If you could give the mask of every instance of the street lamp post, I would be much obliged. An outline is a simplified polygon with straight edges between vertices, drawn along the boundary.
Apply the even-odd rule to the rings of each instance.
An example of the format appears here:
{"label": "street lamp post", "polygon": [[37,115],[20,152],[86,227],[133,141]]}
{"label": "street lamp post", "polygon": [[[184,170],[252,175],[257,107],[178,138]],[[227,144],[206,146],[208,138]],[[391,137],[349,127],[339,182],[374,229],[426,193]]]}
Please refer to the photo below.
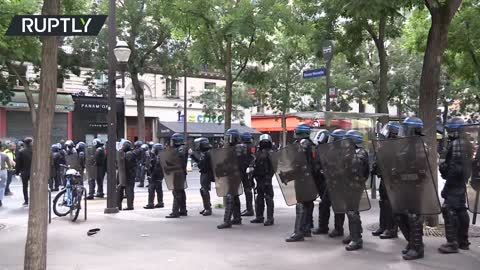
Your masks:
{"label": "street lamp post", "polygon": [[[127,64],[130,54],[130,50],[125,42],[116,43],[116,11],[115,0],[109,0],[109,41],[108,64],[108,136],[107,153],[108,157],[107,162],[107,205],[104,211],[105,214],[118,213],[118,210],[116,199],[116,168],[115,164],[116,160],[117,122],[116,99],[116,81],[118,78],[116,75],[116,60],[121,64]],[[123,78],[123,71],[122,74],[122,83],[124,83]]]}
{"label": "street lamp post", "polygon": [[330,78],[331,63],[334,53],[334,42],[330,40],[327,40],[323,42],[322,47],[322,51],[324,60],[326,63],[326,100],[325,111],[330,111],[330,83],[331,85]]}

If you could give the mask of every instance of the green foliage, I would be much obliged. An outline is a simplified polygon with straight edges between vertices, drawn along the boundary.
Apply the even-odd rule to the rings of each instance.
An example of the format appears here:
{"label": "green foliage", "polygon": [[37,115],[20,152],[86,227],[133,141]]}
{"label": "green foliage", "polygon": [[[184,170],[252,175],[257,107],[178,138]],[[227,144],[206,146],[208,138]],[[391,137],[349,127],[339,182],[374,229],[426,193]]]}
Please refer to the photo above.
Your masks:
{"label": "green foliage", "polygon": [[[190,99],[193,102],[198,102],[203,105],[203,111],[205,115],[209,115],[211,116],[215,115],[220,111],[224,117],[225,112],[225,108],[226,98],[225,91],[223,87],[215,87],[217,88],[203,90],[201,94]],[[246,87],[242,86],[234,86],[232,96],[232,112],[233,120],[242,120],[244,116],[243,109],[252,107],[254,103],[254,98],[248,95]]]}

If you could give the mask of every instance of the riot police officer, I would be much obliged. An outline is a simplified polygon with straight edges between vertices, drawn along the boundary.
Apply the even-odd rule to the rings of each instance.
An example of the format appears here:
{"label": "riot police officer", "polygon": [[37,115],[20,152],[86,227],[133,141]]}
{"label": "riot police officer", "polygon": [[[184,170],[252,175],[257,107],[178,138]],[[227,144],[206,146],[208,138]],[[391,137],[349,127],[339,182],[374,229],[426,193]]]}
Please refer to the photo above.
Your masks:
{"label": "riot police officer", "polygon": [[[344,235],[344,226],[345,214],[341,213],[335,213],[334,216],[334,230],[327,235],[331,238],[340,237]],[[337,129],[332,132],[331,132],[329,137],[328,142],[332,142],[344,139],[346,135],[346,131],[342,129]],[[322,211],[330,211],[332,204],[328,190],[326,189],[325,191],[324,198],[322,198]],[[324,200],[324,205],[323,203]]]}
{"label": "riot police officer", "polygon": [[[238,225],[242,224],[240,198],[239,200],[239,195],[235,195],[230,192],[226,196],[225,201],[226,205],[225,206],[224,220],[222,224],[218,225],[217,228],[220,229],[230,228],[234,225]],[[240,144],[240,132],[236,129],[228,129],[225,133],[225,143],[224,147],[234,148],[234,149],[239,165],[244,164],[245,160],[241,160],[246,157],[247,149],[246,151],[245,145]]]}
{"label": "riot police officer", "polygon": [[[96,138],[91,142],[95,148],[94,160],[96,173],[96,179],[94,178],[89,179],[89,194],[86,199],[92,200],[95,197],[100,198],[104,198],[103,187],[103,183],[106,171],[106,162],[107,164],[105,150],[103,146],[104,145],[100,139]],[[95,188],[97,188],[97,192],[95,195]]]}
{"label": "riot police officer", "polygon": [[462,132],[460,127],[466,124],[463,119],[459,117],[455,117],[448,121],[446,126],[448,133],[448,145],[446,159],[440,166],[440,171],[442,176],[446,181],[443,189],[440,195],[445,199],[442,208],[442,213],[445,223],[445,235],[448,243],[442,245],[439,249],[439,253],[458,253],[458,249],[468,250],[470,243],[468,239],[469,221],[470,223],[469,215],[467,211],[465,195],[466,193],[466,185],[471,175],[471,160],[473,156],[473,146]]}
{"label": "riot police officer", "polygon": [[250,132],[243,132],[240,137],[242,146],[246,151],[242,160],[241,168],[240,168],[242,175],[242,182],[244,190],[246,206],[246,210],[241,213],[241,216],[254,216],[253,201],[253,186],[254,188],[253,178],[246,172],[252,163],[254,158],[251,148],[252,149],[253,138]]}
{"label": "riot police officer", "polygon": [[[119,181],[117,188],[117,198],[118,206],[119,210],[134,210],[134,190],[136,169],[137,163],[135,154],[132,151],[132,145],[130,141],[126,140],[122,140],[119,145],[119,148],[117,156],[118,176]],[[127,208],[122,209],[122,203],[124,198],[124,194],[126,195],[127,203]]]}
{"label": "riot police officer", "polygon": [[[305,237],[311,237],[311,229],[313,225],[313,213],[314,201],[307,201],[303,202],[298,202],[296,205],[296,216],[294,232],[291,236],[286,239],[286,242],[292,242],[303,241]],[[309,125],[304,123],[299,123],[294,131],[295,143],[301,147],[303,152],[305,153],[307,162],[310,166],[309,167],[314,169],[315,163],[314,165],[313,143],[310,138],[311,129]],[[313,169],[312,170],[313,175]]]}
{"label": "riot police officer", "polygon": [[[175,186],[172,192],[173,196],[173,200],[172,211],[166,218],[177,218],[181,216],[187,216],[186,201],[186,195],[184,187]],[[188,152],[186,150],[184,146],[184,138],[183,134],[176,133],[172,135],[170,142],[171,146],[175,148],[177,153],[182,156],[182,162],[181,167],[185,175],[187,175],[186,168],[188,156]]]}
{"label": "riot police officer", "polygon": [[[162,167],[160,161],[160,157],[159,155],[160,151],[164,150],[164,146],[161,144],[153,144],[150,160],[151,163],[149,167],[150,173],[148,192],[148,204],[144,207],[145,209],[162,208],[164,207],[163,196],[162,182],[164,175]],[[154,205],[155,193],[157,194],[157,204]]]}
{"label": "riot police officer", "polygon": [[[271,160],[272,142],[270,135],[266,134],[262,134],[259,139],[258,148],[259,149],[255,154],[253,174],[256,181],[257,196],[255,202],[255,208],[256,218],[250,221],[253,223],[262,223],[266,226],[270,226],[274,224],[274,192],[272,184],[272,178],[275,172],[274,171]],[[266,203],[267,209],[267,220],[264,222],[264,208]]]}
{"label": "riot police officer", "polygon": [[210,150],[212,149],[212,145],[210,143],[207,138],[202,137],[194,140],[194,150],[191,155],[192,159],[196,162],[200,171],[200,186],[201,184],[200,193],[202,198],[203,204],[204,209],[199,213],[204,216],[208,216],[212,215],[212,210],[210,196],[211,182],[214,182],[214,177],[211,163]]}
{"label": "riot police officer", "polygon": [[58,144],[53,144],[51,147],[51,159],[50,172],[49,187],[51,191],[57,191],[59,190],[60,182],[61,182],[60,175],[61,171],[60,166],[60,161],[61,157],[60,154],[60,150],[61,146]]}
{"label": "riot police officer", "polygon": [[85,169],[86,167],[86,153],[85,155],[86,148],[86,144],[83,142],[79,142],[76,146],[76,150],[79,156],[80,162],[81,171],[80,172],[83,179]]}
{"label": "riot police officer", "polygon": [[[379,205],[380,211],[379,224],[379,228],[375,231],[371,232],[373,236],[378,236],[382,239],[390,239],[398,237],[398,227],[395,222],[394,216],[392,211],[392,207],[389,200],[384,181],[380,181],[379,192],[380,196]],[[386,124],[382,130],[380,135],[385,139],[393,139],[397,138],[400,131],[401,127],[399,123],[390,121],[390,122]],[[373,173],[381,178],[381,172],[377,165],[377,161],[375,161],[372,167]]]}
{"label": "riot police officer", "polygon": [[[144,185],[145,177],[148,176],[149,176],[150,165],[151,159],[151,153],[148,144],[143,144],[141,147],[144,153],[144,160],[142,166],[143,167],[142,174],[140,178],[140,185],[139,183],[138,187],[143,187]],[[147,186],[148,188],[148,183]]]}
{"label": "riot police officer", "polygon": [[[360,185],[364,188],[366,180],[368,179],[370,172],[369,160],[367,151],[363,147],[363,134],[356,130],[351,130],[346,133],[345,137],[353,140],[355,144],[355,152],[356,154],[353,161],[354,177],[357,179],[352,179],[353,183]],[[355,211],[349,210],[347,213],[350,235],[343,240],[343,243],[347,245],[345,248],[349,251],[357,250],[363,248],[362,232],[363,232],[361,220],[359,210]],[[358,198],[360,201],[361,197]]]}
{"label": "riot police officer", "polygon": [[[315,161],[316,167],[316,171],[314,175],[315,181],[316,186],[321,199],[318,206],[319,210],[318,215],[318,228],[312,230],[312,234],[318,234],[316,235],[324,234],[328,234],[329,230],[330,207],[327,203],[326,196],[327,191],[327,187],[325,179],[322,170],[321,163],[318,156],[322,154],[317,149],[317,153]],[[317,147],[323,144],[327,143],[330,136],[330,132],[326,129],[322,129],[317,132],[314,138],[314,143],[316,143]]]}
{"label": "riot police officer", "polygon": [[137,162],[136,181],[137,182],[139,182],[138,187],[144,187],[144,175],[145,165],[145,152],[142,148],[143,142],[141,141],[135,141],[134,146],[133,153],[135,154]]}
{"label": "riot police officer", "polygon": [[[395,218],[401,231],[408,243],[405,249],[402,252],[404,260],[413,260],[425,257],[424,256],[423,231],[423,217],[418,213],[409,213],[405,214],[395,214]],[[412,116],[405,119],[402,123],[403,136],[408,137],[419,136],[423,136],[423,122],[420,118]],[[405,150],[409,152],[409,149]]]}

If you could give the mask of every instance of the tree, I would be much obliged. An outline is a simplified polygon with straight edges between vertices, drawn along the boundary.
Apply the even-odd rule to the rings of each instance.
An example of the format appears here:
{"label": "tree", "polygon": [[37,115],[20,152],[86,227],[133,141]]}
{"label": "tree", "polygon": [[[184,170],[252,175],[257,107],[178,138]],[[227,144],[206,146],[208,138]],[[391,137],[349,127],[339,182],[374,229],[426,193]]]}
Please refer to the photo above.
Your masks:
{"label": "tree", "polygon": [[232,99],[233,85],[240,77],[250,61],[266,62],[270,56],[269,51],[271,44],[267,37],[273,32],[275,24],[287,1],[263,0],[256,1],[244,0],[229,1],[221,0],[182,0],[171,6],[180,12],[175,18],[193,17],[197,19],[189,22],[193,39],[192,49],[196,57],[197,62],[210,64],[224,72],[226,80],[225,95],[226,102],[225,109],[225,129],[231,128]]}
{"label": "tree", "polygon": [[401,9],[410,5],[410,1],[366,0],[337,0],[311,1],[299,0],[306,15],[318,24],[316,37],[317,41],[313,43],[317,48],[318,55],[321,56],[321,47],[318,46],[323,40],[330,39],[337,41],[338,51],[346,55],[348,59],[352,64],[359,60],[357,52],[365,42],[372,42],[375,46],[378,56],[379,65],[378,76],[377,92],[373,100],[377,112],[384,113],[388,113],[388,99],[389,95],[388,84],[388,76],[389,66],[386,40],[394,38],[399,36],[402,24],[401,20],[403,17],[400,12]]}
{"label": "tree", "polygon": [[[193,102],[198,102],[203,105],[203,111],[205,115],[209,117],[218,119],[217,111],[220,111],[224,120],[225,118],[226,104],[226,100],[225,89],[222,87],[218,87],[211,89],[206,89],[198,96],[192,97],[191,100]],[[232,120],[242,120],[244,116],[243,108],[250,108],[253,104],[254,100],[253,97],[249,96],[247,92],[247,88],[240,86],[234,86],[232,93]]]}
{"label": "tree", "polygon": [[[25,251],[24,270],[31,270],[46,269],[47,239],[47,230],[48,222],[47,217],[48,203],[46,199],[48,196],[48,180],[50,172],[50,158],[49,158],[51,139],[50,135],[53,125],[53,120],[55,109],[57,89],[58,37],[52,36],[42,38],[40,89],[38,116],[38,124],[35,130],[31,174],[31,182],[35,184],[35,188],[31,188],[30,196],[31,194],[27,235],[27,239],[25,247]],[[45,0],[42,10],[42,15],[58,15],[60,11],[60,0]]]}

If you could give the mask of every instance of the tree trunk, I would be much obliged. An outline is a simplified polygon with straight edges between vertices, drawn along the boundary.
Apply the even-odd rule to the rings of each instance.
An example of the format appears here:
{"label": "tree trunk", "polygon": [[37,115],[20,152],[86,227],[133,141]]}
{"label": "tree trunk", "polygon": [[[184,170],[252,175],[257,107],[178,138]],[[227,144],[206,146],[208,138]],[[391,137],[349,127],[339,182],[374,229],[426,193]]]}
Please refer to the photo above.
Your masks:
{"label": "tree trunk", "polygon": [[232,90],[233,86],[232,67],[232,45],[231,36],[226,36],[225,63],[225,74],[226,78],[225,95],[225,126],[224,124],[225,130],[231,128],[232,101]]}
{"label": "tree trunk", "polygon": [[282,135],[282,147],[285,147],[287,143],[287,132],[286,117],[286,113],[284,112],[282,112],[281,117]]}
{"label": "tree trunk", "polygon": [[364,105],[363,101],[361,97],[358,99],[359,113],[364,113],[365,111],[365,103]]}
{"label": "tree trunk", "polygon": [[379,28],[378,37],[373,31],[370,27],[368,30],[376,46],[379,59],[379,63],[380,67],[378,97],[376,108],[376,113],[388,113],[388,68],[387,52],[385,46],[385,36],[386,32],[387,16],[381,16],[379,23]]}
{"label": "tree trunk", "polygon": [[[438,187],[437,170],[437,153],[436,130],[437,102],[440,83],[440,76],[443,54],[447,46],[448,40],[448,31],[451,20],[461,4],[462,0],[451,0],[440,6],[436,1],[426,0],[427,7],[430,11],[432,23],[429,32],[427,42],[427,47],[425,52],[420,85],[420,99],[419,103],[420,111],[420,116],[424,123],[424,130],[426,134],[426,141],[428,149],[428,157],[433,173],[435,183]],[[427,221],[430,226],[436,226],[438,223],[438,217],[434,217]]]}
{"label": "tree trunk", "polygon": [[[48,205],[48,180],[50,172],[50,155],[51,135],[53,124],[57,91],[57,65],[58,37],[43,37],[39,103],[37,128],[34,132],[34,141],[30,184],[31,182],[29,216],[26,245],[25,249],[24,270],[42,270],[46,269],[47,241],[47,229],[48,221],[47,217]],[[55,15],[59,14],[60,6],[60,0],[45,0],[42,10],[42,15]]]}
{"label": "tree trunk", "polygon": [[134,70],[131,74],[132,84],[134,88],[135,92],[135,97],[137,105],[137,122],[138,136],[138,140],[143,141],[145,141],[145,115],[144,90],[139,81],[138,77],[138,73]]}

